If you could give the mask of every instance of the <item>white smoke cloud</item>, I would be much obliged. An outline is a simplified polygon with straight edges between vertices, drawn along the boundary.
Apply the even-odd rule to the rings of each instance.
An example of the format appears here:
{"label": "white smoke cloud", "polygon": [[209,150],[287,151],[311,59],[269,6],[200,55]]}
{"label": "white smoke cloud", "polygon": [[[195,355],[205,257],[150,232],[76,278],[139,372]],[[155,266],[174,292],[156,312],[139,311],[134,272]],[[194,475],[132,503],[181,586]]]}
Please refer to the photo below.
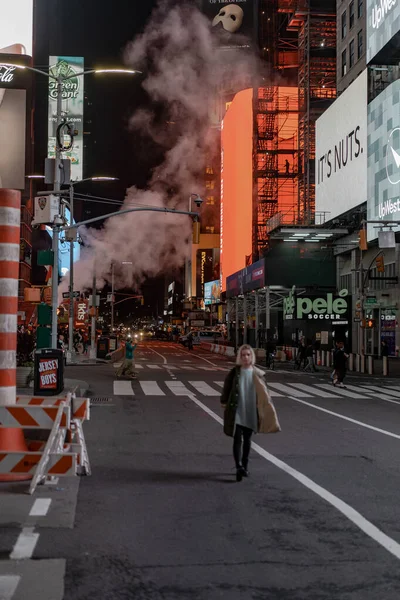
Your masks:
{"label": "white smoke cloud", "polygon": [[[130,125],[134,132],[149,136],[165,150],[164,161],[154,170],[148,190],[141,190],[134,187],[128,189],[123,209],[136,204],[175,208],[187,210],[189,196],[192,192],[203,194],[205,160],[215,153],[217,146],[215,142],[216,131],[210,129],[210,114],[217,91],[223,80],[228,80],[235,91],[251,85],[257,72],[257,62],[254,56],[241,52],[219,52],[208,21],[195,7],[188,5],[171,6],[169,2],[162,2],[154,12],[143,33],[128,45],[125,54],[126,64],[144,72],[143,86],[156,107],[155,111],[140,109],[132,117]],[[103,281],[110,281],[111,263],[132,262],[132,265],[116,268],[116,287],[138,286],[148,276],[154,276],[182,265],[189,252],[189,241],[191,234],[191,222],[188,217],[150,212],[138,212],[108,219],[102,230],[86,229],[80,232],[88,247],[82,253],[82,257],[75,269],[75,289],[91,289],[94,265],[100,287]],[[69,286],[66,280],[61,286],[60,293]]]}

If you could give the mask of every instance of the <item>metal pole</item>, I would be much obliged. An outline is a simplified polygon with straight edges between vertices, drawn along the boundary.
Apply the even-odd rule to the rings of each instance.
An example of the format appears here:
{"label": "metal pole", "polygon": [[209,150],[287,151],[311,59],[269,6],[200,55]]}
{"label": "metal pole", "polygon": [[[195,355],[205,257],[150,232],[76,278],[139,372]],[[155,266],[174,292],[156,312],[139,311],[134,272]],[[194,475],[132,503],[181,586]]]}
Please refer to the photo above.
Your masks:
{"label": "metal pole", "polygon": [[[58,266],[59,244],[59,229],[56,224],[53,228],[53,258],[52,281],[52,329],[51,340],[52,348],[57,348],[57,341],[58,317],[57,313],[58,303]],[[60,168],[61,156],[61,149],[59,146],[56,135],[54,183],[54,191],[59,192],[61,188]],[[62,91],[63,85],[61,75],[57,79],[57,129],[61,123],[62,113]]]}
{"label": "metal pole", "polygon": [[111,308],[111,334],[113,333],[114,327],[114,287],[115,283],[114,278],[114,262],[112,262],[112,285]]}
{"label": "metal pole", "polygon": [[247,344],[247,308],[246,295],[244,295],[243,298],[243,314],[244,330],[243,343],[246,344]]}
{"label": "metal pole", "polygon": [[238,349],[239,345],[239,300],[237,296],[235,299],[235,344],[236,350]]}
{"label": "metal pole", "polygon": [[[74,258],[73,254],[74,248],[74,243],[71,238],[70,245],[70,270],[69,293],[69,334],[68,349],[70,354],[72,355],[73,349],[74,321],[74,285],[73,280],[74,272]],[[74,187],[71,182],[69,190],[70,212],[70,218],[71,224],[73,223],[74,209]]]}
{"label": "metal pole", "polygon": [[92,299],[92,306],[93,314],[91,320],[91,341],[90,358],[95,359],[97,354],[95,344],[96,346],[96,274],[94,270],[93,278]]}
{"label": "metal pole", "polygon": [[256,334],[256,348],[260,348],[259,331],[259,300],[258,293],[256,290],[255,297],[255,318],[256,318],[255,322]]}

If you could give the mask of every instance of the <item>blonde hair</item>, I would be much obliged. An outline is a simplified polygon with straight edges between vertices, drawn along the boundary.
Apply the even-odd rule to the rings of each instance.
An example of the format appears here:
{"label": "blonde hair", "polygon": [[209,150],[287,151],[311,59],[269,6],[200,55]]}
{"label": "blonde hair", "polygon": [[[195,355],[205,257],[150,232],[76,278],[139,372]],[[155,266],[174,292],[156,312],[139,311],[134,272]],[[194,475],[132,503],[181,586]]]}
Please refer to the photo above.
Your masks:
{"label": "blonde hair", "polygon": [[251,364],[255,366],[256,360],[255,354],[253,349],[250,345],[246,344],[243,344],[238,350],[236,360],[236,364],[240,366],[242,364],[241,359],[241,354],[243,350],[249,350],[251,355]]}

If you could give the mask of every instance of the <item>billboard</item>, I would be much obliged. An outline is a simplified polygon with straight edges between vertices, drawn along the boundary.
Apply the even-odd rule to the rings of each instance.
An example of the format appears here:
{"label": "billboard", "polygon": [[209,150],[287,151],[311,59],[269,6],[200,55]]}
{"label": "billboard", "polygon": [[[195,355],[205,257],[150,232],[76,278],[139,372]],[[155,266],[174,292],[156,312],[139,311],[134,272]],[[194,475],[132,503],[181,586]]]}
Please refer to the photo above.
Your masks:
{"label": "billboard", "polygon": [[9,54],[27,54],[32,57],[33,27],[33,0],[14,0],[10,1],[2,2],[0,24],[0,53],[5,52]]}
{"label": "billboard", "polygon": [[[368,220],[400,221],[400,79],[389,86],[368,105],[368,192],[367,215]],[[378,238],[377,225],[368,224],[368,241]],[[399,231],[400,227],[396,226],[393,231]]]}
{"label": "billboard", "polygon": [[204,304],[209,305],[216,304],[221,302],[220,280],[215,280],[210,282],[206,282],[204,288]]}
{"label": "billboard", "polygon": [[387,48],[380,56],[379,54],[384,48],[400,30],[400,2],[397,0],[367,0],[367,63],[371,62],[383,64],[397,64],[399,60],[399,46],[398,42],[394,44],[392,48]]}
{"label": "billboard", "polygon": [[221,47],[226,48],[248,48],[257,44],[258,36],[258,0],[201,0],[201,9],[203,13],[209,20],[214,34],[218,37]]}
{"label": "billboard", "polygon": [[233,274],[227,278],[226,287],[226,297],[229,298],[244,294],[261,288],[265,286],[265,259],[262,259],[249,266]]}
{"label": "billboard", "polygon": [[[68,122],[71,123],[78,132],[74,139],[74,144],[71,150],[63,152],[63,158],[71,159],[71,179],[74,181],[83,179],[83,121],[84,99],[84,76],[73,76],[84,71],[84,57],[50,56],[49,63],[50,74],[56,77],[60,75],[69,78],[63,83],[62,100],[62,110],[67,113]],[[57,122],[57,85],[56,80],[49,78],[49,97],[48,116],[49,120],[48,131],[48,158],[55,158]],[[64,140],[66,147],[70,143],[70,138],[66,135]]]}
{"label": "billboard", "polygon": [[367,68],[346,90],[323,114],[316,122],[316,163],[315,167],[316,195],[316,212],[326,212],[325,220],[329,220],[365,202],[367,198],[367,181],[366,177],[367,163]]}
{"label": "billboard", "polygon": [[220,214],[220,235],[221,291],[226,291],[226,278],[246,266],[246,258],[252,254],[253,184],[253,89],[247,89],[236,94],[228,110],[222,123],[221,138],[221,191]]}
{"label": "billboard", "polygon": [[214,253],[214,249],[199,249],[196,253],[196,297],[203,299],[205,294],[205,283],[211,279],[213,275]]}
{"label": "billboard", "polygon": [[25,189],[25,159],[26,137],[26,90],[9,89],[5,90],[0,89],[0,187],[15,189]]}

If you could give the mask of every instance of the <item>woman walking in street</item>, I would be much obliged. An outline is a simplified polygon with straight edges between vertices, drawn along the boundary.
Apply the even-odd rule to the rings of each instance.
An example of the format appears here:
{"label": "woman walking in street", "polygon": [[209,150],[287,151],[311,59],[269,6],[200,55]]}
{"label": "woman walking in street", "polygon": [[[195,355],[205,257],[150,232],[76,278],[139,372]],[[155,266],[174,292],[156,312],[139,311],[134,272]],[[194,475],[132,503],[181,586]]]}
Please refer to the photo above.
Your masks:
{"label": "woman walking in street", "polygon": [[220,403],[224,409],[224,433],[233,438],[233,452],[236,468],[236,478],[238,482],[249,475],[248,464],[251,445],[251,438],[253,433],[274,433],[281,430],[274,406],[271,402],[264,377],[264,372],[255,366],[255,354],[250,345],[242,345],[238,351],[236,365],[228,374],[225,381]]}
{"label": "woman walking in street", "polygon": [[344,383],[343,383],[346,373],[346,366],[347,360],[349,356],[345,350],[343,341],[336,342],[336,349],[334,353],[333,363],[334,369],[333,381],[333,385],[338,387],[345,388]]}

